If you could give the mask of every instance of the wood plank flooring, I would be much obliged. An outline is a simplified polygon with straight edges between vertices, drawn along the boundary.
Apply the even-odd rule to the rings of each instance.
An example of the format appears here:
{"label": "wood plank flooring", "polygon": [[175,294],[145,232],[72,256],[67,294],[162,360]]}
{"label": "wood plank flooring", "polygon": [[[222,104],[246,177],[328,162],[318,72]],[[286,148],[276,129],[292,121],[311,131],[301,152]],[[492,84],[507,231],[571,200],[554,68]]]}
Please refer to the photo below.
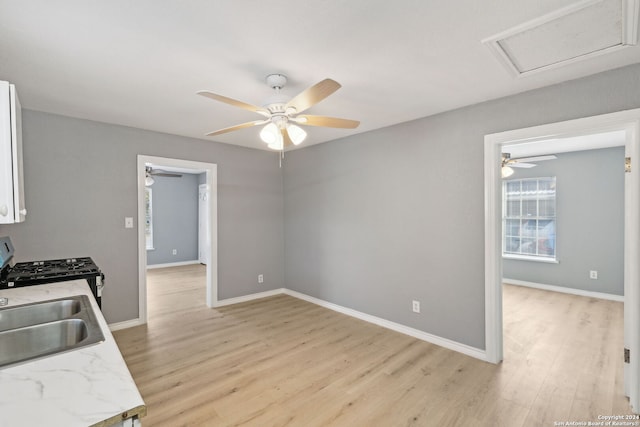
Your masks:
{"label": "wood plank flooring", "polygon": [[325,309],[289,296],[279,296],[210,310],[204,304],[204,266],[196,265],[148,271],[149,324],[113,333],[148,407],[148,416],[142,419],[144,426],[521,426],[554,426],[554,422],[597,421],[598,415],[630,414],[627,400],[622,394],[622,303],[504,285],[505,361],[497,366]]}

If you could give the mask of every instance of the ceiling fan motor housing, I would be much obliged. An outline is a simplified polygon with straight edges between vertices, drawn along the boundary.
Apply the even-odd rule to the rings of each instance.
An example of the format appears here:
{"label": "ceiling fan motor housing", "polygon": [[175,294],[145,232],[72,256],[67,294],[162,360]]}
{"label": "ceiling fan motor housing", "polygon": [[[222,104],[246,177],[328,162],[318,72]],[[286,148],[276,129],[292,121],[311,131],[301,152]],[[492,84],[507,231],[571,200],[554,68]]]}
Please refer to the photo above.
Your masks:
{"label": "ceiling fan motor housing", "polygon": [[291,98],[281,93],[280,90],[287,84],[287,77],[282,74],[271,74],[266,77],[267,84],[275,91],[265,102],[263,106],[273,114],[286,114],[285,107]]}

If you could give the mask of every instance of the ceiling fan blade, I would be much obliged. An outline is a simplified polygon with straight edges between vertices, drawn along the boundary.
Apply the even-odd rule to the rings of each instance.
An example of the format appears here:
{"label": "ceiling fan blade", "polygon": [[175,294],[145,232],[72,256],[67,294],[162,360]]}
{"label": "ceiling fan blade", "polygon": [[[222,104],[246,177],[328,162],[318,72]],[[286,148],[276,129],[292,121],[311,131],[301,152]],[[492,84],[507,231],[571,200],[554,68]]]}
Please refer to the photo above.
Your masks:
{"label": "ceiling fan blade", "polygon": [[152,172],[149,174],[153,176],[170,177],[182,177],[182,174],[170,173],[156,172]]}
{"label": "ceiling fan blade", "polygon": [[536,165],[531,163],[513,162],[509,162],[507,165],[513,168],[531,168],[536,166]]}
{"label": "ceiling fan blade", "polygon": [[248,122],[233,126],[218,130],[207,133],[206,136],[213,136],[230,132],[237,130],[246,128],[256,126],[263,124],[268,123],[268,120],[258,120],[256,121]]}
{"label": "ceiling fan blade", "polygon": [[234,106],[263,115],[266,117],[270,117],[270,112],[263,108],[237,100],[214,93],[206,90],[196,92],[200,95],[220,102],[222,102]]}
{"label": "ceiling fan blade", "polygon": [[182,177],[182,174],[167,171],[158,169],[148,168],[147,171],[148,174],[153,176],[174,177]]}
{"label": "ceiling fan blade", "polygon": [[358,121],[346,119],[329,117],[324,116],[306,115],[299,115],[293,119],[299,124],[311,126],[317,126],[337,128],[353,129],[359,126],[360,122]]}
{"label": "ceiling fan blade", "polygon": [[515,160],[519,162],[536,162],[541,161],[552,160],[557,159],[557,156],[553,155],[544,155],[542,156],[523,157],[519,158],[513,158],[510,160]]}
{"label": "ceiling fan blade", "polygon": [[283,147],[285,148],[289,146],[294,145],[290,137],[286,128],[282,129],[281,128],[281,132],[283,137]]}
{"label": "ceiling fan blade", "polygon": [[308,88],[296,96],[287,103],[285,107],[285,111],[290,108],[295,108],[295,113],[300,113],[323,100],[341,87],[339,83],[331,79],[326,79]]}

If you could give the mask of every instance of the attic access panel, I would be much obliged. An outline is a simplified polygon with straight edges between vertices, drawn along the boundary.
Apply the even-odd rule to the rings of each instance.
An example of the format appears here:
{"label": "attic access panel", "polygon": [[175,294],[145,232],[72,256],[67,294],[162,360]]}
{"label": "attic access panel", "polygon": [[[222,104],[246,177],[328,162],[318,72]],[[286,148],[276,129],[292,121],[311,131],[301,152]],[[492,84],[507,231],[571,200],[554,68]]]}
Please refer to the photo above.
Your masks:
{"label": "attic access panel", "polygon": [[500,33],[483,41],[511,74],[518,77],[568,64],[591,57],[615,51],[636,44],[639,0],[583,0]]}

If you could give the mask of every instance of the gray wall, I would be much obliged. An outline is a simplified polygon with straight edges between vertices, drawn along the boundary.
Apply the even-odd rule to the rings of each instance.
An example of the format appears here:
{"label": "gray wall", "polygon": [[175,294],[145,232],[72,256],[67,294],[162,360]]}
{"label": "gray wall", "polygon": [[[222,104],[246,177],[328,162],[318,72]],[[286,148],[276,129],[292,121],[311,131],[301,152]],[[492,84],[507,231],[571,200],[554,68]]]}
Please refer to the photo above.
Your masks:
{"label": "gray wall", "polygon": [[[288,288],[481,349],[485,349],[483,142],[485,134],[640,107],[640,64],[616,70],[464,108],[422,119],[291,152],[284,163],[285,237],[285,279]],[[411,299],[421,300],[422,314],[411,313]]]}
{"label": "gray wall", "polygon": [[[198,260],[198,230],[199,204],[198,195],[199,175],[193,174],[183,174],[180,178],[170,177],[154,176],[155,183],[150,187],[152,191],[152,209],[154,250],[147,250],[147,265],[153,265]],[[173,249],[177,250],[177,254],[173,255]]]}
{"label": "gray wall", "polygon": [[[557,194],[557,234],[556,247],[558,264],[507,259],[503,259],[503,278],[513,279],[623,296],[624,286],[624,167],[624,147],[557,154],[558,160],[539,162],[534,169],[516,169],[511,179],[551,176],[556,176]],[[598,270],[598,280],[589,279],[589,270]]]}
{"label": "gray wall", "polygon": [[[17,249],[17,261],[68,256],[92,255],[108,277],[103,308],[109,323],[137,318],[137,231],[124,228],[124,216],[136,216],[136,154],[142,154],[218,163],[218,252],[220,298],[228,298],[283,286],[478,348],[484,348],[484,240],[483,137],[489,133],[640,107],[640,64],[597,75],[290,152],[281,171],[273,153],[31,111],[24,111],[25,187],[29,216],[24,224],[0,226],[0,235],[10,235]],[[422,314],[411,313],[411,299],[421,300]],[[258,287],[255,276],[264,273],[266,283]]]}
{"label": "gray wall", "polygon": [[[283,233],[282,176],[275,153],[96,122],[25,110],[23,114],[25,192],[28,217],[24,223],[0,226],[0,235],[10,235],[16,249],[16,261],[77,256],[92,256],[107,277],[103,300],[103,311],[109,323],[129,320],[138,317],[138,284],[137,229],[124,229],[125,216],[137,218],[137,155],[141,154],[214,163],[218,165],[218,267],[219,298],[227,298],[283,287]],[[256,278],[259,273],[265,274],[265,283],[259,286]]]}

